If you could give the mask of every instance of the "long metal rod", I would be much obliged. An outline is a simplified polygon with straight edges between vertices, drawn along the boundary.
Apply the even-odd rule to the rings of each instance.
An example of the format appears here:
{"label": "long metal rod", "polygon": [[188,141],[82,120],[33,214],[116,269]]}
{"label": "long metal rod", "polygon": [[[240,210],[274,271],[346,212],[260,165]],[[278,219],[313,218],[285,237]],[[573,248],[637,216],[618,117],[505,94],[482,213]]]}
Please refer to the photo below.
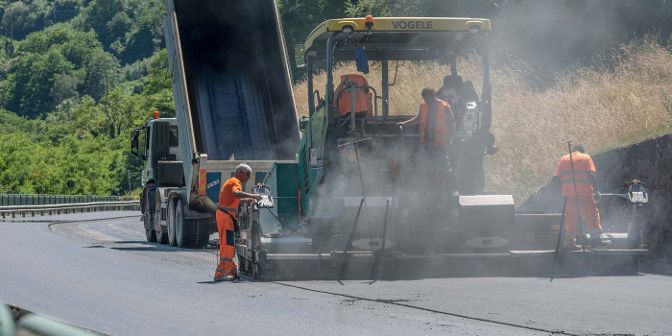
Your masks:
{"label": "long metal rod", "polygon": [[313,82],[313,71],[312,60],[308,60],[306,64],[307,82],[307,87],[309,100],[308,107],[309,112],[309,116],[311,119],[315,111],[314,91]]}
{"label": "long metal rod", "polygon": [[381,82],[382,88],[383,105],[382,114],[384,118],[388,117],[389,113],[389,107],[388,103],[387,98],[389,94],[389,67],[388,69],[389,61],[385,59],[381,61],[382,65],[382,70],[381,68],[382,76]]}
{"label": "long metal rod", "polygon": [[351,121],[351,131],[355,132],[356,128],[356,106],[357,88],[358,87],[354,86],[349,89],[351,98],[351,109],[350,113]]}
{"label": "long metal rod", "polygon": [[333,111],[332,107],[333,95],[333,46],[333,35],[330,35],[327,40],[326,47],[326,67],[327,79],[326,88],[327,92],[325,93],[326,99],[325,103],[325,107],[327,110],[326,116],[329,124],[333,125]]}
{"label": "long metal rod", "polygon": [[558,259],[560,246],[563,234],[564,226],[565,212],[567,204],[567,197],[564,197],[563,206],[563,210],[562,212],[560,225],[556,246],[553,262],[552,268],[549,281],[552,282],[554,278],[555,275],[556,265]]}
{"label": "long metal rod", "polygon": [[342,281],[341,281],[346,271],[349,260],[349,255],[348,251],[353,241],[361,211],[364,204],[364,198],[362,198],[357,212],[353,223],[349,238],[345,247],[343,251],[344,257],[345,258],[342,264],[337,281],[342,285],[343,285]]}
{"label": "long metal rod", "polygon": [[585,218],[582,213],[582,211],[578,197],[578,191],[575,176],[571,143],[571,140],[567,140],[570,162],[570,168],[574,193],[575,204],[577,208],[579,232],[580,233],[582,250],[585,251],[585,237],[584,228]]}
{"label": "long metal rod", "polygon": [[337,146],[335,147],[340,148],[348,145],[353,144],[360,142],[372,140],[372,138],[365,138],[357,140],[350,142],[348,142]]}
{"label": "long metal rod", "polygon": [[359,156],[357,143],[356,142],[353,144],[356,158],[358,173],[360,181],[361,188],[362,190],[362,199],[365,204],[366,202],[366,194],[364,182],[361,167]]}
{"label": "long metal rod", "polygon": [[385,252],[386,240],[386,236],[388,224],[389,206],[390,200],[387,198],[384,219],[383,226],[382,241],[380,251],[376,254],[373,265],[372,270],[371,277],[372,281],[368,284],[370,285],[374,283],[378,280],[380,266],[382,263],[383,253]]}

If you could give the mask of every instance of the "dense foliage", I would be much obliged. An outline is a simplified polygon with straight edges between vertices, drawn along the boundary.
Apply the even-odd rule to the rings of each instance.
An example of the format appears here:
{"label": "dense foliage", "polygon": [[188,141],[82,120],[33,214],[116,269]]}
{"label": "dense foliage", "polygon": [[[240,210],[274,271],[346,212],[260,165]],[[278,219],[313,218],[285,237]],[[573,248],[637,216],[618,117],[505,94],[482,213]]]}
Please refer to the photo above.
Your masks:
{"label": "dense foliage", "polygon": [[[34,0],[30,1],[0,1],[0,28],[3,35],[0,39],[0,154],[0,192],[43,193],[68,193],[119,194],[138,186],[138,161],[129,154],[130,131],[143,123],[151,110],[160,110],[170,115],[173,111],[170,77],[167,71],[167,54],[162,48],[162,0],[89,0]],[[73,189],[66,187],[68,179],[75,182]]]}
{"label": "dense foliage", "polygon": [[[161,110],[164,116],[174,114],[170,78],[167,68],[167,56],[163,45],[162,18],[164,14],[164,0],[0,0],[0,192],[121,194],[138,187],[139,162],[129,154],[130,131],[144,122],[152,110]],[[625,1],[526,0],[277,0],[292,62],[295,44],[300,44],[313,27],[329,17],[376,15],[464,16],[493,18],[496,28],[493,49],[497,63],[524,57],[541,80],[551,77],[556,69],[593,59],[595,54],[611,50],[621,43],[654,30],[663,38],[669,38],[672,13],[672,0]],[[293,68],[295,80],[301,78],[301,69]],[[76,183],[71,190],[65,185],[69,179]]]}

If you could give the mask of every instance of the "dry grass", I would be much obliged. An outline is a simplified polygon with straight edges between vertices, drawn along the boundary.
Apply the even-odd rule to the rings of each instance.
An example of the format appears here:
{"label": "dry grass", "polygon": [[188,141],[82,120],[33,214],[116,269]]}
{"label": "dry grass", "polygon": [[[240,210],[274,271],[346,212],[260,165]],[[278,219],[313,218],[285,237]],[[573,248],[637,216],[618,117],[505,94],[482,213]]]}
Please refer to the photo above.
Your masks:
{"label": "dry grass", "polygon": [[[532,89],[526,84],[524,67],[512,68],[499,68],[491,71],[493,91],[493,122],[492,131],[496,136],[500,151],[497,155],[488,157],[486,165],[488,189],[503,193],[512,193],[519,203],[553,174],[558,159],[566,150],[563,140],[570,138],[585,144],[590,152],[639,138],[642,134],[651,135],[662,130],[669,131],[672,121],[672,53],[650,40],[623,47],[618,63],[610,69],[584,68],[572,73],[557,74],[555,86],[542,90]],[[400,63],[397,84],[390,89],[390,114],[415,114],[421,99],[419,93],[423,87],[440,87],[444,75],[450,72],[448,67],[431,63],[407,63]],[[476,60],[462,60],[460,71],[465,80],[474,80],[478,91],[481,75]],[[306,83],[300,83],[294,88],[300,115],[307,112]],[[375,63],[367,77],[371,86],[380,87],[380,72]],[[324,91],[326,76],[317,76],[315,88]],[[337,75],[355,72],[352,67],[345,65],[338,68]],[[393,63],[390,67],[390,81],[394,73]]]}

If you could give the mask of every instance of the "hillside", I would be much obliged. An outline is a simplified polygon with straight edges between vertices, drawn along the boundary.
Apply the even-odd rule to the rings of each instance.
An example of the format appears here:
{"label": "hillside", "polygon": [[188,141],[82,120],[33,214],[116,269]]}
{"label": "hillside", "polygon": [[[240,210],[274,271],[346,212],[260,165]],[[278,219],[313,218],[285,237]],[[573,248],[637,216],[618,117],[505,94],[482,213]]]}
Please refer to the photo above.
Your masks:
{"label": "hillside", "polygon": [[[129,135],[131,130],[141,124],[149,110],[158,110],[171,113],[173,105],[165,51],[161,52],[162,40],[161,17],[162,0],[122,1],[35,0],[31,1],[0,1],[1,27],[0,48],[0,154],[0,193],[29,193],[118,194],[129,189],[128,180],[138,181],[137,164],[129,154]],[[76,183],[71,190],[65,185],[69,179]]]}

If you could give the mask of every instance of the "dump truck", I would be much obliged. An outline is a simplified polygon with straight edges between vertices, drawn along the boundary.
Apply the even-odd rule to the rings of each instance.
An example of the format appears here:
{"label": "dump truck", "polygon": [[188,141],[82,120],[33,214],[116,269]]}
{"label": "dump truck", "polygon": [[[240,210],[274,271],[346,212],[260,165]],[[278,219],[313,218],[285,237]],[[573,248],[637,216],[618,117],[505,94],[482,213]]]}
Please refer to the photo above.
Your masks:
{"label": "dump truck", "polygon": [[273,165],[288,160],[293,163],[299,135],[286,50],[276,5],[273,0],[260,0],[224,2],[215,0],[166,0],[167,14],[164,21],[165,36],[174,93],[176,118],[163,118],[157,113],[144,125],[133,132],[132,151],[145,160],[141,180],[143,188],[141,198],[144,227],[148,241],[193,248],[205,247],[216,228],[213,218],[220,186],[243,160],[253,167],[255,172],[248,183],[248,188],[262,180]]}

